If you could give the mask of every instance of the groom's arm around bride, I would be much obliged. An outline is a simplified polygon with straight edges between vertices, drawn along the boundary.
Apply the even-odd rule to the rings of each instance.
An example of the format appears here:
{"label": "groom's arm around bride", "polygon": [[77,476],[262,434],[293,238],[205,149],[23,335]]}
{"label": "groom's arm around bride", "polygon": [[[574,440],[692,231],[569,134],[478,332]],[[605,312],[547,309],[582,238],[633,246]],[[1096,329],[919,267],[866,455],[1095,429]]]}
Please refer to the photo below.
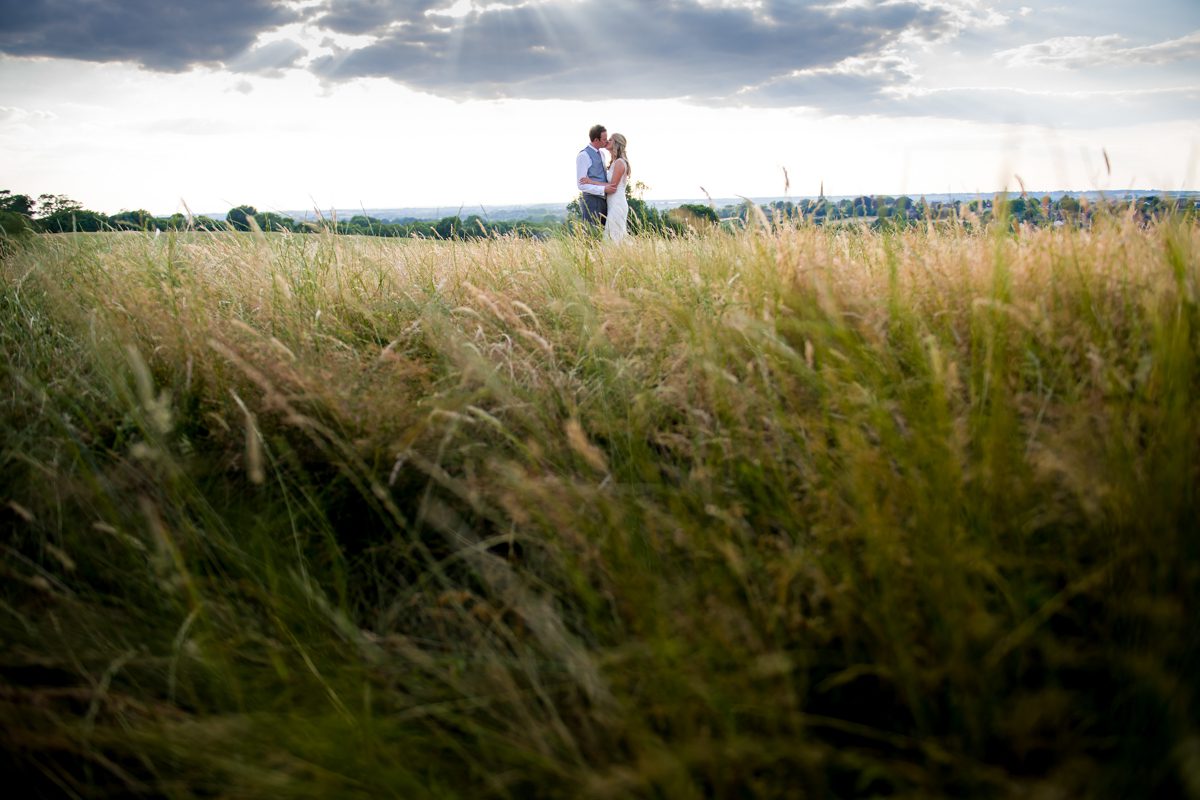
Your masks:
{"label": "groom's arm around bride", "polygon": [[603,125],[594,125],[589,131],[589,143],[576,157],[576,177],[577,187],[582,193],[580,200],[580,209],[583,222],[590,226],[604,226],[607,209],[607,202],[604,185],[579,183],[585,178],[591,178],[598,181],[602,184],[607,182],[608,177],[600,151],[607,146],[607,131]]}

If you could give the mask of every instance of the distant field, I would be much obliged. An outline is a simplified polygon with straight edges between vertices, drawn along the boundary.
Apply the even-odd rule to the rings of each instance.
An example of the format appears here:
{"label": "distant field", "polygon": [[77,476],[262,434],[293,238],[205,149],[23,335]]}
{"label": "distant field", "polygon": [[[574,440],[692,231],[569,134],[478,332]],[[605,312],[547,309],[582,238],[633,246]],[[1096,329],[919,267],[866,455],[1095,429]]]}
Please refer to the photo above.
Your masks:
{"label": "distant field", "polygon": [[1033,230],[1017,236],[950,228],[881,234],[848,226],[642,240],[617,248],[581,239],[453,242],[256,234],[85,234],[35,237],[0,260],[1,519],[6,530],[0,589],[0,767],[46,796],[287,797],[1200,797],[1200,308],[1200,232],[1193,224],[1097,219],[1090,230]]}

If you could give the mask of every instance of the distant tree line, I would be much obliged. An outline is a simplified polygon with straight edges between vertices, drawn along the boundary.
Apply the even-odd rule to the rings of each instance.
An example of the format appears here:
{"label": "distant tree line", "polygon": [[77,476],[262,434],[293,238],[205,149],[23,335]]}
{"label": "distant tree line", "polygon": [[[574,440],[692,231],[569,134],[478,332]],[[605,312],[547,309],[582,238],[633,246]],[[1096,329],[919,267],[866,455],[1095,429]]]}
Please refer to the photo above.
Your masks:
{"label": "distant tree line", "polygon": [[[924,197],[915,200],[907,196],[863,196],[833,200],[823,198],[773,202],[759,206],[767,220],[776,223],[844,224],[856,221],[876,229],[895,229],[942,220],[956,220],[969,226],[984,226],[1002,218],[1011,226],[1088,225],[1098,211],[1129,215],[1145,223],[1169,214],[1180,214],[1194,218],[1197,213],[1197,199],[1191,196],[1171,198],[1149,196],[1133,199],[1108,199],[1097,201],[1065,195],[1058,198],[1025,196],[1008,197],[999,194],[994,198],[927,202]],[[753,206],[748,203],[728,205],[712,212],[718,221],[727,225],[745,225]]]}
{"label": "distant tree line", "polygon": [[[0,189],[0,216],[4,221],[4,229],[10,233],[22,230],[51,233],[123,230],[148,231],[251,231],[306,233],[327,231],[340,234],[391,237],[416,237],[459,240],[508,235],[545,239],[580,223],[578,200],[568,203],[566,222],[549,214],[537,220],[490,220],[475,214],[447,216],[435,221],[411,218],[384,219],[362,214],[345,219],[330,217],[313,220],[300,220],[272,212],[263,212],[250,205],[234,206],[221,221],[204,215],[184,215],[156,216],[145,210],[126,210],[110,215],[84,208],[82,204],[64,195],[43,194],[37,198]],[[685,234],[701,220],[717,222],[716,213],[706,206],[688,205],[664,213],[641,200],[627,185],[626,194],[630,209],[629,227],[632,233]],[[647,187],[638,183],[639,192]]]}
{"label": "distant tree line", "polygon": [[[731,229],[745,226],[752,213],[771,224],[862,224],[878,230],[900,229],[933,221],[953,220],[965,225],[983,227],[999,219],[1014,228],[1020,226],[1087,226],[1097,211],[1126,214],[1146,223],[1168,214],[1197,215],[1196,197],[1165,198],[1156,196],[1098,202],[1066,195],[1057,198],[1024,196],[928,202],[922,197],[864,196],[834,200],[822,198],[772,202],[756,207],[750,202],[720,207],[689,202],[663,212],[643,201],[627,186],[630,232],[678,236],[715,227]],[[244,205],[231,208],[222,221],[203,215],[156,216],[145,210],[123,210],[110,216],[87,208],[65,195],[42,194],[36,198],[0,189],[0,228],[11,237],[25,232],[166,231],[260,231],[301,233],[326,232],[349,235],[460,240],[509,235],[546,239],[580,224],[578,199],[568,204],[566,222],[548,215],[538,220],[489,220],[478,215],[444,217],[436,221],[411,218],[383,219],[363,214],[343,220],[332,217],[306,221]],[[637,182],[638,195],[647,187]]]}
{"label": "distant tree line", "polygon": [[252,205],[241,205],[230,209],[222,221],[203,215],[184,215],[156,216],[145,210],[123,211],[110,215],[84,208],[81,203],[63,195],[42,194],[37,198],[0,189],[0,216],[5,232],[12,234],[23,230],[49,233],[124,230],[147,231],[248,231],[256,229],[273,232],[307,233],[328,231],[340,234],[394,237],[418,237],[448,239],[468,239],[511,234],[534,238],[545,238],[560,232],[564,223],[548,215],[539,220],[491,221],[473,214],[463,218],[457,215],[448,216],[436,221],[407,218],[399,220],[382,219],[363,214],[344,220],[331,217],[314,220],[299,220],[272,212],[260,212]]}

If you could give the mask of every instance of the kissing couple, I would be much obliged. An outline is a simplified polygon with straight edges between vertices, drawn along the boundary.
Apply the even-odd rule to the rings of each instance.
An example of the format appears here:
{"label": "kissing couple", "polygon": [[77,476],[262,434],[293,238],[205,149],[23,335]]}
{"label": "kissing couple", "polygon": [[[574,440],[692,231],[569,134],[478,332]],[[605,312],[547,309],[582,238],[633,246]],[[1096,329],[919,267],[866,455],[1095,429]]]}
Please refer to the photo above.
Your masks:
{"label": "kissing couple", "polygon": [[[624,192],[630,169],[626,153],[626,137],[616,132],[609,138],[606,127],[596,124],[589,131],[589,145],[579,152],[576,161],[576,174],[578,186],[581,192],[580,205],[582,219],[589,228],[602,226],[605,239],[614,242],[622,242],[627,236],[628,203]],[[606,168],[601,150],[607,150],[610,156],[610,165]]]}

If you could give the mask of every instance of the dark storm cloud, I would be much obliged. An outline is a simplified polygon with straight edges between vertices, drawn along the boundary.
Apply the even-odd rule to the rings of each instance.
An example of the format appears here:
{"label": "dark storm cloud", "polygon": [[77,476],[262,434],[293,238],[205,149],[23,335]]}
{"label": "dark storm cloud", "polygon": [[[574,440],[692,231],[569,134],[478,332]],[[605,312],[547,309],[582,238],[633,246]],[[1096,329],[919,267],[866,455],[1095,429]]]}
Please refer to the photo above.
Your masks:
{"label": "dark storm cloud", "polygon": [[297,19],[297,13],[271,0],[206,0],[202,2],[180,3],[155,0],[0,0],[0,52],[15,56],[44,56],[96,61],[129,61],[160,71],[184,71],[195,64],[225,63],[245,54],[260,33]]}
{"label": "dark storm cloud", "polygon": [[394,0],[338,0],[326,4],[315,21],[320,26],[339,33],[358,35],[381,31],[394,22],[422,20],[426,11],[446,6],[445,0],[420,0],[401,2]]}
{"label": "dark storm cloud", "polygon": [[[1004,22],[980,0],[763,0],[757,3],[710,0],[487,0],[333,0],[313,5],[280,0],[214,0],[186,5],[152,0],[0,0],[0,54],[133,62],[160,71],[183,71],[196,64],[219,65],[234,72],[273,76],[292,68],[308,68],[329,85],[362,77],[383,77],[414,89],[456,99],[497,98],[565,99],[684,98],[707,105],[805,107],[847,115],[932,116],[1000,122],[1062,120],[1069,124],[1119,112],[1143,119],[1185,119],[1200,114],[1196,89],[1078,94],[997,89],[922,89],[914,64],[903,55],[928,42],[941,42]],[[321,49],[334,52],[309,61],[304,46],[290,39],[254,46],[260,34],[302,20],[312,36],[328,35]],[[1000,52],[1000,58],[1065,58],[1080,47],[1076,37]],[[1193,53],[1196,32],[1177,40],[1121,52],[1143,61]],[[349,34],[367,45],[339,48]],[[251,91],[244,81],[235,90]]]}
{"label": "dark storm cloud", "polygon": [[[876,57],[900,38],[934,40],[952,36],[963,24],[962,4],[909,0],[837,4],[783,0],[765,0],[756,7],[672,0],[651,4],[629,0],[576,0],[569,2],[494,3],[459,17],[443,14],[448,2],[387,2],[359,0],[354,14],[341,2],[331,3],[317,23],[343,33],[375,34],[376,40],[366,47],[339,51],[311,62],[310,69],[330,83],[360,77],[386,77],[415,89],[457,98],[575,98],[582,99],[687,97],[700,102],[777,105],[788,92],[778,86],[759,94],[745,89],[787,79],[799,71],[832,68],[852,58]],[[877,76],[824,75],[826,87],[860,93],[880,84]],[[805,105],[801,81],[794,81],[793,105]]]}

